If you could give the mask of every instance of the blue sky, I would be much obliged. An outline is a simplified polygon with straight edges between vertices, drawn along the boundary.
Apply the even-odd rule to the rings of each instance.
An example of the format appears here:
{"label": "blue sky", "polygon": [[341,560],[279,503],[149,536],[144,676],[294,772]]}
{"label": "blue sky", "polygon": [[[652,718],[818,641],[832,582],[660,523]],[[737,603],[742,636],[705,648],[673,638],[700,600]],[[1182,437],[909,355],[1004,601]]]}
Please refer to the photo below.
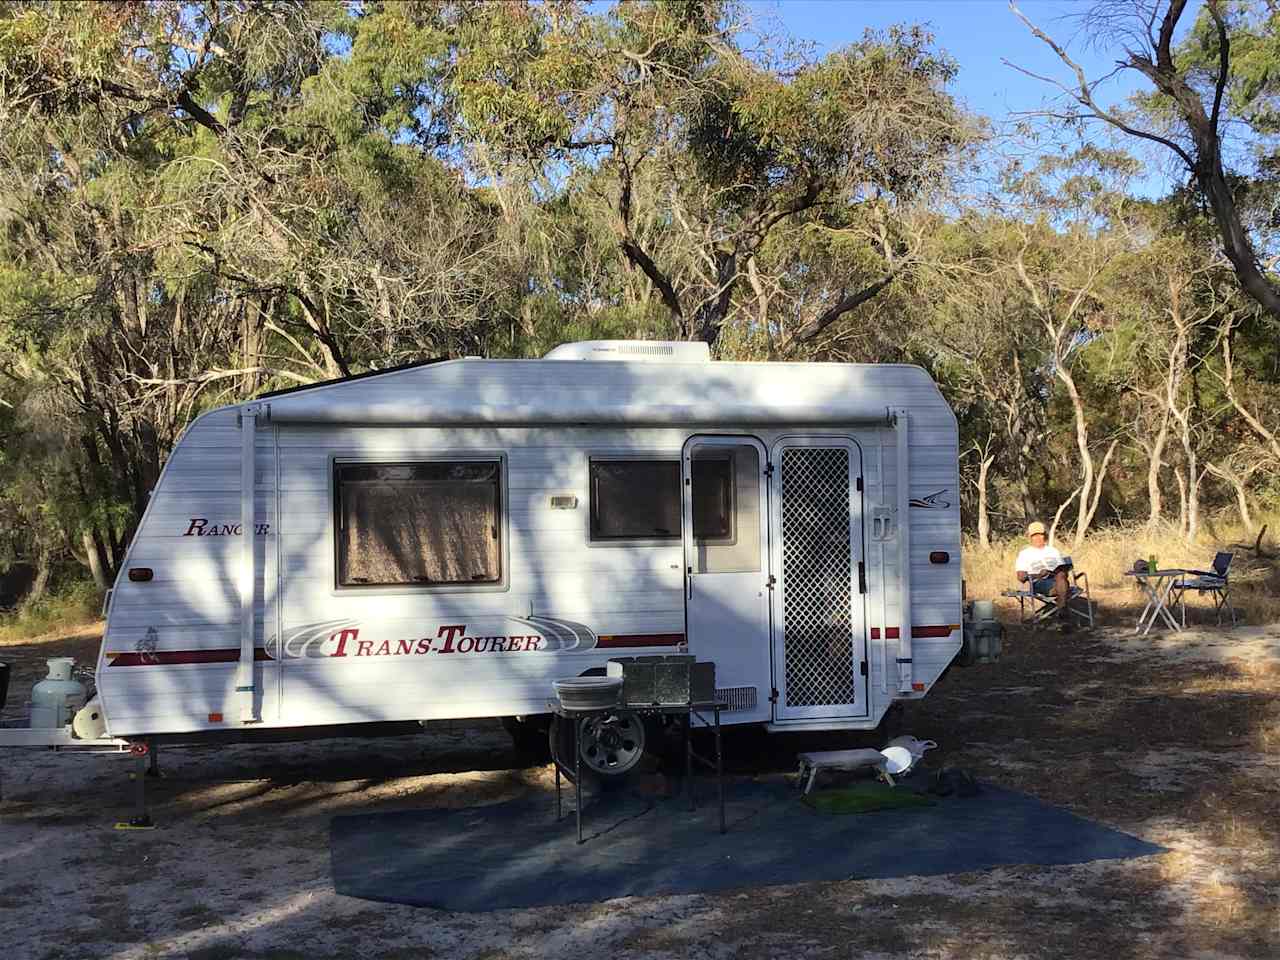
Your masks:
{"label": "blue sky", "polygon": [[[939,45],[958,61],[961,70],[953,91],[973,109],[998,119],[1012,112],[1037,109],[1053,89],[1004,65],[1002,57],[1041,74],[1067,79],[1069,75],[1057,57],[1011,13],[1005,0],[754,0],[748,6],[778,18],[792,36],[818,43],[820,54],[858,39],[867,27],[883,28],[895,23],[918,22],[930,24]],[[1023,0],[1019,8],[1059,43],[1071,40],[1080,27],[1071,17],[1086,11],[1091,4],[1077,0]],[[1112,71],[1116,56],[1091,49],[1079,37],[1067,47],[1092,78]],[[1134,89],[1140,79],[1128,71],[1105,86],[1107,100],[1120,100]]]}
{"label": "blue sky", "polygon": [[[790,36],[815,43],[819,55],[859,39],[867,27],[882,29],[897,23],[922,23],[930,25],[937,44],[957,61],[960,71],[951,91],[972,109],[1000,123],[1018,113],[1037,110],[1062,93],[1051,85],[1020,73],[1005,63],[1004,59],[1039,74],[1070,83],[1073,75],[1048,46],[1034,36],[1009,9],[1007,0],[748,0],[748,7],[764,18],[776,19]],[[1123,49],[1101,49],[1086,41],[1079,18],[1093,5],[1092,0],[1020,0],[1019,9],[1040,28],[1064,46],[1092,81],[1113,72]],[[1153,197],[1165,193],[1182,174],[1163,150],[1116,135],[1120,146],[1148,159],[1147,172],[1130,188]],[[1132,92],[1150,88],[1133,70],[1120,71],[1094,91],[1095,98],[1104,106],[1122,105]],[[1200,2],[1193,0],[1183,18],[1179,36],[1191,25]],[[1100,122],[1091,128],[1090,136],[1112,135]]]}

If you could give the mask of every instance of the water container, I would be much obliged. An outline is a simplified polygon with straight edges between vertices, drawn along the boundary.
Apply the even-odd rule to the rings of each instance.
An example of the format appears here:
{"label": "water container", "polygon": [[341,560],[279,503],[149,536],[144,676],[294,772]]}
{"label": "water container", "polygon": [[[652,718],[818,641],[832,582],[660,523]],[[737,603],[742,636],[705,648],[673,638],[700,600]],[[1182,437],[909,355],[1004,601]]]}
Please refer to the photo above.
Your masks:
{"label": "water container", "polygon": [[106,731],[106,723],[100,699],[96,695],[81,709],[76,713],[72,722],[74,735],[78,738],[84,740],[93,740],[103,737]]}
{"label": "water container", "polygon": [[85,687],[71,677],[74,658],[63,657],[48,659],[48,676],[33,687],[31,695],[31,728],[60,728],[69,724],[77,711],[85,704]]}

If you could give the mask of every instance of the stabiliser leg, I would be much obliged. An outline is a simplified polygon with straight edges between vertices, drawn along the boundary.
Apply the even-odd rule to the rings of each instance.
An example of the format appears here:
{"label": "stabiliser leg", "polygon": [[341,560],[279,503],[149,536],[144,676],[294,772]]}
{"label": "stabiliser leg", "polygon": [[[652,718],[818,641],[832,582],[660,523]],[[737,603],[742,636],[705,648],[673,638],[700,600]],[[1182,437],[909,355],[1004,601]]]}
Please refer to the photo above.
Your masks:
{"label": "stabiliser leg", "polygon": [[146,803],[146,782],[148,774],[149,756],[150,751],[146,743],[136,743],[130,746],[130,753],[134,761],[134,770],[130,775],[134,785],[134,816],[126,822],[117,822],[114,827],[119,830],[147,830],[154,829],[154,824],[149,815]]}

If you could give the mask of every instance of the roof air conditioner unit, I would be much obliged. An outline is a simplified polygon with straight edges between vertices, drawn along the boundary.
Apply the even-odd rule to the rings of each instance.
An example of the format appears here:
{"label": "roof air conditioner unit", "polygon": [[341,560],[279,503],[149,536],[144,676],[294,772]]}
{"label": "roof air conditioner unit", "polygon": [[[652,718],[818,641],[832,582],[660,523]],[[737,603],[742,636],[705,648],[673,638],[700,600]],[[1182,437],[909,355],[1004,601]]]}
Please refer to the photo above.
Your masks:
{"label": "roof air conditioner unit", "polygon": [[672,341],[641,341],[603,340],[575,342],[559,345],[547,353],[543,359],[556,360],[622,361],[631,362],[710,362],[709,346],[704,342]]}

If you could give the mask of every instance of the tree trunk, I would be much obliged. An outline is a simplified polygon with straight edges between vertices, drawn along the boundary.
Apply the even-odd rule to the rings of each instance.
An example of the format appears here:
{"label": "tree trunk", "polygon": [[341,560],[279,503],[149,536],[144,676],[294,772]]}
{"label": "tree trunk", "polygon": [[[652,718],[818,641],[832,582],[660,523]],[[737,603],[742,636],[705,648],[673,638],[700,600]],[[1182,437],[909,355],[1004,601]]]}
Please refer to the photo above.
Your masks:
{"label": "tree trunk", "polygon": [[[1076,525],[1073,540],[1073,549],[1078,549],[1087,534],[1097,503],[1095,491],[1095,469],[1093,459],[1088,443],[1088,428],[1085,408],[1073,378],[1060,357],[1055,365],[1055,372],[1066,388],[1072,405],[1077,447],[1080,459],[1081,479]],[[1100,477],[1097,486],[1101,486]]]}
{"label": "tree trunk", "polygon": [[111,587],[106,574],[103,547],[92,531],[87,530],[82,533],[82,541],[86,553],[87,563],[94,581],[98,589],[104,592]]}
{"label": "tree trunk", "polygon": [[1077,487],[1067,499],[1060,505],[1055,513],[1053,520],[1048,533],[1048,541],[1049,545],[1055,545],[1056,539],[1056,532],[1061,519],[1062,515],[1075,497],[1080,494],[1082,488]]}
{"label": "tree trunk", "polygon": [[1149,515],[1148,524],[1153,527],[1158,524],[1162,516],[1162,498],[1159,475],[1163,464],[1163,454],[1168,436],[1169,417],[1167,411],[1162,419],[1160,428],[1148,451],[1149,455],[1149,462],[1147,480],[1149,503]]}
{"label": "tree trunk", "polygon": [[978,490],[978,505],[977,528],[979,543],[982,548],[990,548],[990,529],[988,511],[988,478],[989,470],[994,460],[993,456],[984,456],[980,458],[977,484]]}
{"label": "tree trunk", "polygon": [[1187,502],[1188,506],[1187,515],[1186,540],[1189,544],[1194,542],[1198,534],[1199,516],[1199,474],[1196,454],[1188,445],[1185,449],[1187,457]]}
{"label": "tree trunk", "polygon": [[1179,497],[1179,532],[1185,532],[1187,525],[1188,510],[1186,485],[1181,471],[1174,471],[1173,474],[1178,485]]}
{"label": "tree trunk", "polygon": [[1206,470],[1228,483],[1233,489],[1241,521],[1248,535],[1252,535],[1256,529],[1248,503],[1245,480],[1229,467],[1206,463]]}
{"label": "tree trunk", "polygon": [[35,562],[36,574],[29,590],[21,603],[21,608],[25,610],[30,608],[41,600],[47,592],[52,570],[51,553],[46,547],[39,550]]}

